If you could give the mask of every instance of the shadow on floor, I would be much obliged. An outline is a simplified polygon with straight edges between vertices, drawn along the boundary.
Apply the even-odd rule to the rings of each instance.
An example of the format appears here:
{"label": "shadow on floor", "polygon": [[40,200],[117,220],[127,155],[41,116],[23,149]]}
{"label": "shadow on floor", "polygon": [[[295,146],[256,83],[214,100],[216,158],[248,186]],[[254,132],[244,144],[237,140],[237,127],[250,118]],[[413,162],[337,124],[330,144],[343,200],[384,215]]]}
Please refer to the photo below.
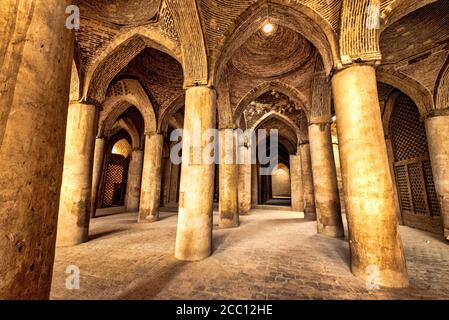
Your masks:
{"label": "shadow on floor", "polygon": [[111,235],[122,232],[127,231],[127,229],[125,228],[117,228],[119,229],[110,230],[93,234],[89,235],[89,241],[98,240],[96,239],[102,238],[106,238]]}
{"label": "shadow on floor", "polygon": [[263,222],[261,223],[278,224],[289,224],[294,223],[298,224],[307,223],[313,222],[312,221],[301,218],[294,218],[290,219],[270,219],[259,221],[258,223]]}
{"label": "shadow on floor", "polygon": [[[339,258],[345,265],[348,268],[349,272],[351,268],[350,257],[350,252],[348,240],[345,238],[335,238],[323,235],[318,234],[314,234],[311,238],[315,238],[317,243],[318,242],[324,240],[325,240],[324,245],[327,247],[331,247],[332,251],[338,254]],[[321,253],[324,254],[326,253]]]}
{"label": "shadow on floor", "polygon": [[188,262],[181,261],[173,259],[173,261],[169,265],[162,268],[158,270],[152,270],[148,274],[148,281],[143,283],[139,283],[135,286],[131,286],[118,296],[117,299],[132,300],[148,300],[153,298],[159,294],[183,269]]}
{"label": "shadow on floor", "polygon": [[218,234],[214,233],[213,236],[213,240],[212,244],[213,248],[212,249],[212,253],[214,253],[221,248],[227,238],[228,238],[229,234],[230,233],[226,233]]}
{"label": "shadow on floor", "polygon": [[158,221],[162,221],[176,216],[179,214],[176,212],[164,212],[162,213],[161,211],[160,216]]}

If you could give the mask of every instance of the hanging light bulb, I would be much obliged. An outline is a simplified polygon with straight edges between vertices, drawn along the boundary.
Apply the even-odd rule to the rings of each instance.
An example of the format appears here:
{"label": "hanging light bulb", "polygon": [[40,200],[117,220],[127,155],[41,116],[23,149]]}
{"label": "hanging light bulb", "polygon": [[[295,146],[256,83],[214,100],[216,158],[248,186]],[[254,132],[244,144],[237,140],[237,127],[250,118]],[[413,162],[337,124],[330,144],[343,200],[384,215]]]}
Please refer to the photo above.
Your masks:
{"label": "hanging light bulb", "polygon": [[263,27],[263,32],[266,34],[271,34],[274,30],[274,26],[270,22],[266,22]]}

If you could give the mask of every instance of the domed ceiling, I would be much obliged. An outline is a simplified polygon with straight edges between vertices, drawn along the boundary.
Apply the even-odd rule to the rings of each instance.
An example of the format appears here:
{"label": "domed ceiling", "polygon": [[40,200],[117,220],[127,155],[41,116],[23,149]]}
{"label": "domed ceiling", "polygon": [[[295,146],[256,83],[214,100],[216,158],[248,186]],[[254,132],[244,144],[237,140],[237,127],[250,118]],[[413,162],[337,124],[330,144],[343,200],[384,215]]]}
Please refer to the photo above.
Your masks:
{"label": "domed ceiling", "polygon": [[308,40],[298,33],[290,29],[281,26],[277,26],[272,34],[266,34],[261,30],[252,35],[235,53],[230,62],[234,68],[247,75],[262,78],[268,78],[280,76],[295,71],[299,69],[312,60],[311,58],[315,55],[315,48]]}

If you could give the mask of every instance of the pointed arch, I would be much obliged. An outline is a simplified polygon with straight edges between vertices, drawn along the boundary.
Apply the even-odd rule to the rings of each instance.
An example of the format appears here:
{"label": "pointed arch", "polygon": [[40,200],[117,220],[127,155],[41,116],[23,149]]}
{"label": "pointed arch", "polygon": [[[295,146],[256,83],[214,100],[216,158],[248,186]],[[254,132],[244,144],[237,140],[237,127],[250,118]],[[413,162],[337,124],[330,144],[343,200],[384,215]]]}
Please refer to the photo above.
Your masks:
{"label": "pointed arch", "polygon": [[86,84],[83,91],[83,95],[87,100],[99,105],[104,101],[107,89],[109,85],[116,75],[133,59],[146,48],[150,47],[166,53],[176,60],[182,65],[182,60],[178,42],[170,38],[163,33],[160,28],[144,26],[146,27],[139,27],[123,33],[116,37],[96,58],[91,64],[86,73],[85,80]]}
{"label": "pointed arch", "polygon": [[158,132],[167,132],[170,119],[185,105],[185,95],[186,94],[182,93],[170,103],[168,107],[165,108],[162,112],[160,116],[160,119],[158,127]]}
{"label": "pointed arch", "polygon": [[169,120],[169,126],[170,126],[175,129],[183,129],[184,117],[180,114],[174,114]]}
{"label": "pointed arch", "polygon": [[269,122],[271,120],[276,119],[283,123],[287,125],[288,129],[292,132],[295,138],[292,142],[292,137],[281,134],[278,137],[278,141],[284,145],[288,150],[290,154],[296,154],[298,145],[302,142],[303,136],[301,130],[291,119],[284,115],[275,111],[273,111],[264,115],[255,123],[251,129],[257,132],[258,129],[263,127],[265,123]]}
{"label": "pointed arch", "polygon": [[267,10],[269,9],[271,22],[290,29],[302,35],[314,45],[322,57],[326,72],[330,74],[332,69],[337,65],[338,60],[338,41],[337,36],[331,24],[308,5],[297,1],[279,0],[272,0],[269,2],[265,0],[260,0],[251,6],[239,17],[237,26],[228,36],[221,53],[211,71],[211,78],[214,84],[237,49],[249,39],[254,33],[258,31],[265,20],[267,16]]}
{"label": "pointed arch", "polygon": [[299,127],[288,117],[287,116],[275,111],[271,111],[271,112],[265,114],[255,122],[251,129],[255,130],[255,131],[263,125],[263,124],[272,119],[276,119],[286,124],[290,130],[291,129],[294,132],[297,138],[297,143],[301,143],[308,138],[304,136],[304,130]]}
{"label": "pointed arch", "polygon": [[157,128],[157,118],[153,106],[144,89],[137,80],[130,79],[126,79],[117,82],[108,90],[108,97],[102,105],[102,110],[99,116],[99,137],[104,136],[108,129],[109,131],[122,113],[132,106],[135,106],[140,112],[144,120],[144,129],[145,133],[149,133],[156,132]]}
{"label": "pointed arch", "polygon": [[433,96],[429,90],[425,88],[422,84],[415,80],[402,73],[392,70],[388,70],[381,68],[377,68],[377,81],[387,84],[396,88],[403,92],[413,100],[417,106],[422,117],[432,110],[434,105],[433,100]]}
{"label": "pointed arch", "polygon": [[134,150],[136,150],[141,149],[142,145],[142,141],[141,136],[132,120],[129,118],[125,118],[117,121],[115,123],[111,129],[106,132],[106,135],[110,137],[114,135],[116,133],[123,129],[124,130],[128,133],[131,138],[133,151]]}
{"label": "pointed arch", "polygon": [[275,80],[277,81],[271,81],[263,82],[258,85],[247,93],[240,101],[237,106],[234,112],[234,119],[236,122],[240,118],[243,113],[244,109],[253,101],[266,92],[270,90],[275,90],[279,92],[284,94],[294,101],[305,110],[310,110],[310,105],[305,95],[295,88],[281,81]]}
{"label": "pointed arch", "polygon": [[436,83],[435,92],[435,109],[440,110],[449,108],[449,55],[439,75]]}

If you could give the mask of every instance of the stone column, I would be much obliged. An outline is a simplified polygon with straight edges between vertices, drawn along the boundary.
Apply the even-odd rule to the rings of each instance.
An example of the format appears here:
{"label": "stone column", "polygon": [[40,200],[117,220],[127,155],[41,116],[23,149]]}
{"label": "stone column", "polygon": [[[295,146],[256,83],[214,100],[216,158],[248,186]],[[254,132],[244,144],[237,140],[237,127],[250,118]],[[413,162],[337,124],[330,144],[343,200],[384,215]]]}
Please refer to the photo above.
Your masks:
{"label": "stone column", "polygon": [[[193,87],[186,90],[185,112],[183,146],[178,222],[175,255],[178,260],[193,261],[204,259],[212,253],[212,222],[215,164],[206,162],[202,159],[203,151],[210,143],[210,139],[203,134],[208,130],[216,127],[216,91],[207,87]],[[200,136],[196,139],[187,139],[192,136]]]}
{"label": "stone column", "polygon": [[304,212],[304,196],[302,176],[301,169],[301,157],[298,155],[290,155],[290,165],[291,187],[291,195],[292,211],[299,212]]}
{"label": "stone column", "polygon": [[346,193],[346,197],[352,272],[358,277],[366,281],[387,287],[408,287],[408,278],[405,259],[399,234],[393,190],[379,106],[375,68],[367,65],[355,65],[337,72],[332,79],[332,87],[337,118],[340,155]]}
{"label": "stone column", "polygon": [[394,167],[394,155],[393,146],[392,142],[390,138],[386,138],[385,140],[387,151],[388,160],[390,171],[392,181],[394,196],[396,211],[396,215],[398,219],[398,223],[402,225],[404,224],[403,221],[402,213],[401,213],[399,197],[397,187],[395,174]]}
{"label": "stone column", "polygon": [[0,104],[0,271],[0,299],[48,299],[51,284],[54,255],[60,186],[63,168],[65,135],[73,50],[73,33],[65,28],[65,9],[72,1],[57,0],[20,2],[20,7],[16,0],[2,0],[0,7],[1,30],[0,35],[0,81],[1,85]]}
{"label": "stone column", "polygon": [[94,158],[93,163],[92,191],[91,210],[91,218],[95,217],[97,207],[97,203],[100,181],[101,177],[103,168],[104,157],[106,141],[104,138],[97,138],[95,142]]}
{"label": "stone column", "polygon": [[163,135],[156,133],[145,134],[145,146],[141,179],[140,205],[138,223],[154,222],[159,220],[160,194],[161,194],[161,170],[163,146]]}
{"label": "stone column", "polygon": [[249,146],[242,143],[239,147],[239,156],[240,161],[238,167],[238,199],[239,215],[246,215],[250,212],[251,208],[251,149]]}
{"label": "stone column", "polygon": [[447,241],[449,238],[449,143],[448,139],[449,127],[449,113],[447,109],[445,114],[438,115],[427,118],[426,122],[427,136],[432,167],[435,186],[439,201],[444,230],[444,235]]}
{"label": "stone column", "polygon": [[258,204],[258,192],[259,194],[258,185],[258,176],[259,176],[258,172],[258,168],[257,164],[252,164],[251,167],[251,208],[255,208]]}
{"label": "stone column", "polygon": [[141,190],[142,171],[143,163],[143,150],[133,150],[132,152],[131,159],[129,164],[128,173],[127,185],[126,198],[125,204],[127,212],[136,212],[139,210],[139,206]]}
{"label": "stone column", "polygon": [[315,201],[313,181],[311,161],[310,148],[309,142],[300,144],[301,169],[302,179],[303,183],[304,205],[304,209],[305,219],[316,220],[316,216]]}
{"label": "stone column", "polygon": [[[346,208],[344,194],[345,196],[345,191],[343,183],[342,171],[341,170],[340,156],[338,140],[336,133],[332,135],[333,150],[334,156],[334,161],[336,168],[337,176],[337,180],[339,192],[340,200],[340,204],[342,216],[345,215],[346,218],[346,213],[345,208],[345,206]],[[333,124],[336,126],[336,119]]]}
{"label": "stone column", "polygon": [[309,124],[309,131],[310,149],[311,159],[314,191],[318,233],[328,236],[335,237],[344,237],[344,232],[340,208],[340,202],[338,188],[336,169],[334,160],[332,140],[330,123],[324,123],[320,124]]}
{"label": "stone column", "polygon": [[161,203],[163,207],[167,206],[169,202],[170,184],[171,170],[172,166],[169,158],[165,157],[163,157],[162,164],[163,162],[162,171],[163,173],[162,178],[162,187],[161,185],[162,191],[162,198]]}
{"label": "stone column", "polygon": [[238,170],[236,160],[236,153],[234,132],[233,129],[222,129],[220,132],[220,153],[219,176],[219,224],[220,228],[231,228],[239,226],[238,201],[238,193],[237,189],[238,185]]}
{"label": "stone column", "polygon": [[180,181],[179,183],[180,177],[180,165],[171,164],[171,175],[170,182],[169,199],[170,199],[169,203],[174,206],[176,206],[178,196],[179,192],[179,187]]}
{"label": "stone column", "polygon": [[82,103],[74,102],[69,104],[66,136],[66,140],[63,175],[60,198],[59,209],[57,242],[57,246],[61,247],[77,245],[88,241],[88,236],[91,206],[92,186],[92,175],[95,135],[96,133],[96,117],[97,109],[95,106]]}

